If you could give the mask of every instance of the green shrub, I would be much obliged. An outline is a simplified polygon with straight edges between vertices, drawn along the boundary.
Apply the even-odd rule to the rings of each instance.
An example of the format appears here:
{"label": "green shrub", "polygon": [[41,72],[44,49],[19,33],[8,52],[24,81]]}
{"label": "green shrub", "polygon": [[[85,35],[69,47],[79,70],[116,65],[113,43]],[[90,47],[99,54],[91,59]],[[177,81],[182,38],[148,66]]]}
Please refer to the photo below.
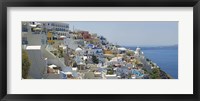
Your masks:
{"label": "green shrub", "polygon": [[29,62],[28,53],[24,50],[22,50],[22,78],[27,79],[28,75],[28,72],[30,68],[31,64],[30,60]]}
{"label": "green shrub", "polygon": [[160,69],[158,68],[153,68],[150,74],[150,77],[153,79],[160,79]]}

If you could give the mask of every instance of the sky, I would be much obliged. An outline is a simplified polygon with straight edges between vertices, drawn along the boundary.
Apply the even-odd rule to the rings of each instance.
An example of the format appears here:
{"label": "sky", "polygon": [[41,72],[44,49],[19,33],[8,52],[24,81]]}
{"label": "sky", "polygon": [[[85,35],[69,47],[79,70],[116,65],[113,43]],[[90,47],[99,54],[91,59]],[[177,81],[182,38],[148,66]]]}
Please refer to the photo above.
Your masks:
{"label": "sky", "polygon": [[88,31],[91,33],[96,33],[97,35],[101,35],[107,38],[108,41],[114,44],[124,46],[164,46],[177,45],[178,43],[178,21],[73,21],[69,22],[65,22],[68,23],[70,28],[69,29],[73,31],[73,26],[74,28],[75,29]]}

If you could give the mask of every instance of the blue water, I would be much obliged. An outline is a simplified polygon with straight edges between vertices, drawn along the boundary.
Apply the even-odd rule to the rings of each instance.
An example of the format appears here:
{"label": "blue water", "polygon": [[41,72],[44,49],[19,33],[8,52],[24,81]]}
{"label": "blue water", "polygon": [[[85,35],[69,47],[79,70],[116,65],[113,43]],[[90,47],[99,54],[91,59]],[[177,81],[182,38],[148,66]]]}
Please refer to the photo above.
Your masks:
{"label": "blue water", "polygon": [[[144,53],[144,55],[155,63],[164,71],[173,77],[173,78],[178,79],[178,48],[151,48],[153,49],[149,48],[143,49],[141,47],[141,49]],[[135,48],[130,48],[133,50],[135,50]]]}

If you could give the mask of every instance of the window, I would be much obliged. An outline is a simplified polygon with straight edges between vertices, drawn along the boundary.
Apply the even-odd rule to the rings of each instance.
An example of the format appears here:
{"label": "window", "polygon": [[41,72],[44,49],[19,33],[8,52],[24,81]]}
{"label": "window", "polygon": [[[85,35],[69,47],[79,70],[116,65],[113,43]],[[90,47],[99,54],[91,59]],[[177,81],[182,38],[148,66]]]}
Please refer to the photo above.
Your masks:
{"label": "window", "polygon": [[53,40],[57,40],[57,38],[55,37],[53,37]]}
{"label": "window", "polygon": [[27,37],[22,37],[22,45],[24,45],[28,44]]}
{"label": "window", "polygon": [[22,27],[22,32],[28,32],[28,29],[26,27]]}
{"label": "window", "polygon": [[47,40],[51,40],[51,37],[47,37]]}
{"label": "window", "polygon": [[44,45],[45,44],[45,40],[43,39],[41,39],[41,43]]}

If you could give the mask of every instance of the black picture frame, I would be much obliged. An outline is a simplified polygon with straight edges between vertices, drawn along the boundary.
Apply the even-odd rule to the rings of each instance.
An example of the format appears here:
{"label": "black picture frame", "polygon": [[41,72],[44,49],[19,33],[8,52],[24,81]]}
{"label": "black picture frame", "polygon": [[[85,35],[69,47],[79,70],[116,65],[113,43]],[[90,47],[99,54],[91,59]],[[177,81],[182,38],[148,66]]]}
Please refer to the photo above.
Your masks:
{"label": "black picture frame", "polygon": [[[133,100],[140,101],[147,101],[151,100],[160,101],[169,101],[167,100],[176,101],[199,101],[199,94],[200,96],[199,89],[200,75],[199,63],[200,65],[199,59],[200,31],[200,0],[3,0],[1,1],[0,2],[0,25],[0,54],[1,58],[0,65],[0,92],[1,90],[0,96],[1,94],[0,99],[3,101],[36,101],[34,100],[41,101],[66,101],[71,100],[75,101],[90,100],[125,100],[129,101]],[[193,88],[193,94],[141,94],[143,95],[139,94],[134,95],[130,94],[126,95],[118,94],[117,95],[113,94],[99,94],[101,95],[95,94],[90,95],[88,94],[79,94],[77,95],[73,94],[63,95],[65,94],[59,95],[54,94],[46,95],[38,95],[40,94],[33,95],[27,94],[23,95],[19,94],[7,94],[7,37],[7,7],[193,7],[193,26],[194,24],[193,32],[194,30],[193,37],[193,48],[194,46],[193,53],[193,65]]]}

